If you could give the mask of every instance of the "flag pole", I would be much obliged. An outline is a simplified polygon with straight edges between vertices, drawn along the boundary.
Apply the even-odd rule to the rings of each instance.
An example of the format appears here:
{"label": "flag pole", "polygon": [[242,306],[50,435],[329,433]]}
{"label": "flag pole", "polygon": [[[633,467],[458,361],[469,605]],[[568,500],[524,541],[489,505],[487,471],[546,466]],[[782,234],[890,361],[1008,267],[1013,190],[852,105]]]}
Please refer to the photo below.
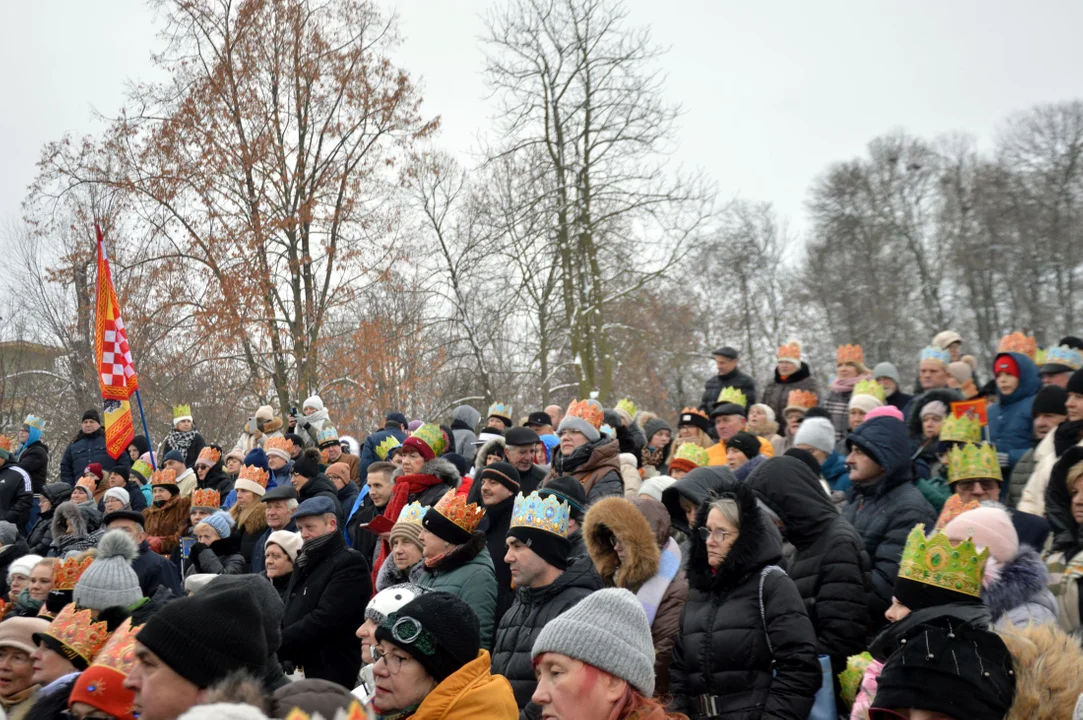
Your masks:
{"label": "flag pole", "polygon": [[157,470],[154,448],[149,432],[142,404],[139,390],[137,389],[134,393],[136,398],[140,413],[146,439],[147,439],[151,461],[152,469]]}

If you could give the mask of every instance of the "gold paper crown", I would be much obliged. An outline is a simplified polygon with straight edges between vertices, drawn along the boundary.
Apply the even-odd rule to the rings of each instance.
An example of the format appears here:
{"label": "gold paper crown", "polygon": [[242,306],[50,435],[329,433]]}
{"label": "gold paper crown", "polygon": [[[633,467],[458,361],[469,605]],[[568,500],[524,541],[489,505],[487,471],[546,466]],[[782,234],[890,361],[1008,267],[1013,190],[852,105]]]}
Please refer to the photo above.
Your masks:
{"label": "gold paper crown", "polygon": [[192,493],[191,508],[209,508],[216,509],[220,508],[220,494],[217,490],[211,489],[197,489]]}
{"label": "gold paper crown", "polygon": [[1026,336],[1022,332],[1016,331],[1002,338],[999,343],[998,348],[998,353],[1012,352],[1025,355],[1033,360],[1037,352],[1037,344],[1035,338],[1031,336]]}
{"label": "gold paper crown", "polygon": [[568,407],[566,416],[574,416],[583,419],[597,429],[601,427],[604,421],[604,417],[603,410],[596,404],[586,400],[578,401],[573,400]]}
{"label": "gold paper crown", "polygon": [[157,485],[176,485],[176,472],[170,469],[161,469],[153,472],[151,479],[152,486]]}
{"label": "gold paper crown", "polygon": [[264,448],[265,452],[272,450],[283,452],[289,457],[292,451],[292,442],[283,436],[276,436],[265,439]]}
{"label": "gold paper crown", "polygon": [[508,420],[510,424],[512,417],[512,406],[497,402],[493,402],[488,409],[488,417],[492,417],[494,416]]}
{"label": "gold paper crown", "polygon": [[192,415],[191,405],[186,404],[174,406],[173,413],[174,420],[184,417],[190,418]]}
{"label": "gold paper crown", "polygon": [[394,436],[388,435],[376,448],[376,455],[380,461],[385,461],[386,460],[390,451],[401,446],[401,444]]}
{"label": "gold paper crown", "polygon": [[789,391],[785,409],[796,408],[808,409],[816,406],[818,402],[818,398],[816,393],[799,389]]}
{"label": "gold paper crown", "polygon": [[717,401],[719,404],[726,403],[731,403],[736,404],[742,407],[747,407],[747,398],[744,392],[737,388],[731,386],[723,388],[718,397]]}
{"label": "gold paper crown", "polygon": [[974,597],[980,597],[985,567],[989,552],[987,548],[979,552],[970,538],[954,545],[945,534],[939,531],[926,539],[923,524],[917,524],[910,533],[900,561],[898,577]]}
{"label": "gold paper crown", "polygon": [[625,398],[616,403],[615,409],[620,410],[624,410],[633,420],[636,416],[638,411],[636,404],[629,398]]}
{"label": "gold paper crown", "polygon": [[709,419],[708,415],[700,409],[691,407],[686,407],[681,410],[681,415],[691,414],[692,415],[697,415],[704,419],[710,420]]}
{"label": "gold paper crown", "polygon": [[969,414],[957,416],[952,412],[942,422],[938,440],[942,442],[951,441],[969,443],[980,443],[982,438],[982,427],[980,421]]}
{"label": "gold paper crown", "polygon": [[405,506],[402,510],[395,524],[402,523],[410,525],[422,526],[422,521],[428,509],[419,502],[416,501]]}
{"label": "gold paper crown", "polygon": [[58,614],[43,634],[55,639],[88,664],[102,648],[110,637],[106,621],[95,622],[92,618],[90,609],[76,610],[74,603],[68,603]]}
{"label": "gold paper crown", "polygon": [[790,361],[800,365],[801,360],[802,350],[800,343],[796,341],[792,341],[778,347],[777,356],[777,361]]}
{"label": "gold paper crown", "polygon": [[46,423],[44,419],[31,414],[24,419],[24,424],[28,426],[39,430],[44,431]]}
{"label": "gold paper crown", "polygon": [[838,347],[836,353],[836,365],[847,363],[851,363],[864,364],[864,355],[862,347],[856,344],[846,344]]}
{"label": "gold paper crown", "polygon": [[485,508],[475,503],[467,503],[465,497],[458,495],[456,489],[450,489],[429,512],[436,512],[466,532],[472,534],[485,514]]}
{"label": "gold paper crown", "polygon": [[870,379],[864,379],[855,384],[852,395],[867,395],[875,398],[882,403],[886,403],[886,395],[884,389],[877,381]]}
{"label": "gold paper crown", "polygon": [[53,563],[53,590],[73,590],[80,577],[93,562],[94,557],[88,557],[80,562],[74,557],[64,560],[59,560]]}
{"label": "gold paper crown", "polygon": [[680,459],[685,460],[694,464],[698,467],[703,467],[709,465],[709,456],[708,451],[692,442],[684,442],[679,445],[673,459]]}
{"label": "gold paper crown", "polygon": [[132,627],[131,618],[127,618],[113,633],[104,646],[94,657],[92,665],[113,669],[126,677],[135,663],[135,644],[136,636],[143,625]]}
{"label": "gold paper crown", "polygon": [[210,446],[205,446],[200,452],[197,461],[197,463],[201,461],[209,463],[212,467],[218,463],[221,458],[221,452]]}
{"label": "gold paper crown", "polygon": [[985,443],[978,445],[969,443],[965,445],[953,447],[948,454],[948,478],[949,484],[964,480],[990,478],[1002,482],[1002,473],[995,446]]}
{"label": "gold paper crown", "polygon": [[242,479],[253,482],[266,489],[269,475],[267,471],[257,466],[243,466],[239,473],[238,480]]}
{"label": "gold paper crown", "polygon": [[427,423],[417,428],[411,435],[411,437],[416,437],[427,445],[432,451],[435,456],[440,456],[446,448],[447,442],[443,431],[438,425]]}
{"label": "gold paper crown", "polygon": [[531,528],[551,533],[560,537],[567,537],[570,513],[570,504],[559,500],[551,494],[543,499],[536,490],[526,496],[521,494],[516,496],[513,502],[512,516],[509,527],[514,528],[518,527]]}

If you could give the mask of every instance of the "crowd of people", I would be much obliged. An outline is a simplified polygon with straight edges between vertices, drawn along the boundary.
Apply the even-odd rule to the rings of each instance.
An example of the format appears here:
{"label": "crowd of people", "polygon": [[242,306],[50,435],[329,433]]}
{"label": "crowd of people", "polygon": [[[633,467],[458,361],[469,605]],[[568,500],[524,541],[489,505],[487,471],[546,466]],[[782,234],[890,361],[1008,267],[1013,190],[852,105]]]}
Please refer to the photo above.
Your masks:
{"label": "crowd of people", "polygon": [[361,442],[337,433],[330,408],[316,395],[280,418],[270,405],[257,409],[232,445],[205,440],[188,405],[175,407],[173,427],[156,449],[141,436],[116,460],[106,451],[99,412],[89,409],[53,476],[40,415],[29,415],[14,438],[0,438],[0,710],[14,720],[264,718],[646,720],[728,718],[969,720],[1083,718],[1083,648],[1083,341],[1071,336],[1044,350],[1021,332],[1003,337],[990,367],[981,368],[957,333],[945,330],[921,352],[913,392],[893,362],[869,363],[856,343],[838,347],[831,381],[822,386],[797,342],[780,346],[773,378],[762,387],[740,369],[737,350],[721,346],[700,404],[673,414],[647,412],[627,398],[608,408],[590,398],[515,415],[508,404],[454,407],[449,417],[412,421],[396,410]]}

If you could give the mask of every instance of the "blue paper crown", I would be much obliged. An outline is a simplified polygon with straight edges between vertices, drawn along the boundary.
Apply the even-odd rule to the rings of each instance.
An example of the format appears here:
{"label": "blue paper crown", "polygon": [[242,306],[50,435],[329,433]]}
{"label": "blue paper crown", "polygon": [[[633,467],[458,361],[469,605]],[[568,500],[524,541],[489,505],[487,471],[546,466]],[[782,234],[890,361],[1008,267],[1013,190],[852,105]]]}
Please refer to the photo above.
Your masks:
{"label": "blue paper crown", "polygon": [[514,499],[510,528],[520,527],[537,529],[551,533],[560,537],[567,537],[570,513],[570,507],[568,503],[559,501],[555,496],[550,495],[543,499],[535,490],[529,496],[519,495]]}
{"label": "blue paper crown", "polygon": [[1045,359],[1045,364],[1054,364],[1066,366],[1074,370],[1079,370],[1083,365],[1083,352],[1067,346],[1058,346],[1048,349]]}
{"label": "blue paper crown", "polygon": [[317,444],[321,444],[325,442],[334,441],[338,440],[338,436],[337,429],[332,425],[326,424],[317,432]]}
{"label": "blue paper crown", "polygon": [[512,406],[497,402],[491,405],[488,410],[488,416],[490,417],[494,416],[507,419],[510,421],[512,418]]}
{"label": "blue paper crown", "polygon": [[616,437],[616,431],[613,427],[608,424],[603,424],[599,429],[599,433],[604,436],[611,438],[611,439]]}
{"label": "blue paper crown", "polygon": [[931,360],[942,362],[945,366],[951,363],[949,351],[933,346],[928,346],[921,351],[920,361]]}
{"label": "blue paper crown", "polygon": [[429,508],[416,501],[405,506],[402,510],[396,522],[419,526],[422,526],[422,520]]}
{"label": "blue paper crown", "polygon": [[24,420],[24,424],[28,426],[39,430],[44,431],[45,427],[45,420],[30,413]]}

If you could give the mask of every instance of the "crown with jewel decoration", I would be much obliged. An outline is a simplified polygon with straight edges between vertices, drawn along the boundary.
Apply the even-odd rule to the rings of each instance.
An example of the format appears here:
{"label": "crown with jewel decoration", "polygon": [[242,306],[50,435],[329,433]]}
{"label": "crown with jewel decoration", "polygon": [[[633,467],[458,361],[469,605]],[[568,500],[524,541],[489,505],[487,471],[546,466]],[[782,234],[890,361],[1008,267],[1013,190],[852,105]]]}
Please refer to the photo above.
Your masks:
{"label": "crown with jewel decoration", "polygon": [[151,481],[152,486],[172,485],[176,485],[176,472],[170,469],[162,469],[152,472]]}
{"label": "crown with jewel decoration", "polygon": [[949,351],[930,345],[923,349],[920,356],[920,361],[935,361],[940,362],[946,366],[951,363]]}
{"label": "crown with jewel decoration", "polygon": [[836,351],[836,365],[849,363],[864,364],[864,353],[862,347],[856,344],[846,344],[838,347]]}
{"label": "crown with jewel decoration", "polygon": [[467,533],[472,534],[485,514],[485,508],[476,503],[467,503],[465,497],[458,495],[456,489],[450,489],[429,512],[435,512]]}
{"label": "crown with jewel decoration", "polygon": [[417,428],[411,435],[411,437],[416,437],[427,445],[436,457],[442,455],[447,445],[447,440],[442,429],[438,425],[427,423]]}
{"label": "crown with jewel decoration", "polygon": [[970,538],[955,545],[940,531],[927,538],[924,531],[924,524],[917,524],[910,533],[900,561],[898,577],[974,597],[980,597],[985,567],[989,552],[987,548],[979,552]]}
{"label": "crown with jewel decoration", "polygon": [[284,454],[286,458],[291,457],[292,449],[292,442],[283,436],[273,436],[265,439],[264,446],[264,451],[268,453],[275,451],[279,454]]}
{"label": "crown with jewel decoration", "polygon": [[507,420],[510,425],[512,418],[512,412],[513,408],[510,404],[506,404],[495,402],[488,408],[488,417],[496,417]]}
{"label": "crown with jewel decoration", "polygon": [[192,419],[192,412],[190,404],[181,404],[173,407],[173,418],[175,422],[182,419]]}
{"label": "crown with jewel decoration", "polygon": [[35,428],[40,431],[44,431],[46,424],[45,420],[30,413],[24,420],[23,424],[31,428]]}
{"label": "crown with jewel decoration", "polygon": [[615,407],[616,410],[622,410],[628,414],[628,416],[634,419],[637,415],[638,409],[634,401],[628,398],[624,398],[617,403]]}
{"label": "crown with jewel decoration", "polygon": [[949,484],[964,480],[979,479],[992,479],[1002,482],[1002,473],[995,446],[985,443],[978,445],[969,443],[962,446],[957,446],[951,449],[948,454],[948,480]]}
{"label": "crown with jewel decoration", "polygon": [[200,508],[216,510],[220,508],[220,494],[217,490],[211,489],[197,489],[192,493],[191,505],[192,509]]}
{"label": "crown with jewel decoration", "polygon": [[421,505],[421,503],[416,501],[405,506],[401,512],[395,524],[402,523],[410,525],[422,526],[422,521],[426,513],[429,508]]}
{"label": "crown with jewel decoration", "polygon": [[1056,346],[1049,349],[1045,353],[1045,357],[1040,360],[1035,360],[1040,364],[1052,364],[1061,365],[1069,368],[1074,371],[1083,367],[1083,352],[1077,349],[1067,346]]}
{"label": "crown with jewel decoration", "polygon": [[737,404],[743,408],[747,406],[747,397],[744,392],[737,388],[731,386],[723,388],[718,397],[717,401],[719,404],[728,403]]}
{"label": "crown with jewel decoration", "polygon": [[52,576],[54,590],[73,590],[80,577],[93,562],[94,557],[88,557],[80,561],[73,557],[65,560],[54,562]]}
{"label": "crown with jewel decoration", "polygon": [[698,467],[703,467],[709,465],[709,455],[707,450],[691,442],[684,442],[679,445],[674,455],[675,460],[683,460],[691,463]]}
{"label": "crown with jewel decoration", "polygon": [[942,422],[938,440],[942,442],[949,441],[967,443],[980,443],[982,438],[982,428],[980,420],[968,414],[957,416],[952,412]]}
{"label": "crown with jewel decoration", "polygon": [[210,446],[205,446],[200,452],[196,461],[196,464],[203,464],[212,467],[218,463],[221,458],[221,451]]}
{"label": "crown with jewel decoration", "polygon": [[113,633],[102,649],[94,656],[92,666],[103,667],[113,669],[125,676],[129,674],[135,660],[135,639],[142,625],[132,627],[131,618],[127,618]]}
{"label": "crown with jewel decoration", "polygon": [[796,365],[801,365],[802,348],[800,343],[796,341],[792,341],[778,347],[777,358],[777,362],[790,362]]}
{"label": "crown with jewel decoration", "polygon": [[317,444],[322,448],[326,445],[335,444],[339,442],[339,436],[336,428],[329,423],[325,423],[323,427],[317,432]]}
{"label": "crown with jewel decoration", "polygon": [[267,487],[269,474],[268,471],[256,466],[247,465],[242,467],[238,476],[238,480],[245,480],[256,484],[263,488]]}
{"label": "crown with jewel decoration", "polygon": [[70,651],[69,659],[80,658],[88,664],[102,648],[110,637],[106,621],[95,622],[92,618],[90,609],[76,610],[74,603],[70,603],[61,610],[42,634],[53,638],[62,644],[66,651]]}
{"label": "crown with jewel decoration", "polygon": [[785,410],[796,409],[802,409],[806,410],[816,406],[818,402],[818,398],[816,393],[799,389],[789,391]]}
{"label": "crown with jewel decoration", "polygon": [[600,429],[604,422],[604,414],[602,409],[597,403],[593,403],[585,400],[571,402],[566,412],[566,416],[572,416],[580,418],[592,425],[595,429]]}
{"label": "crown with jewel decoration", "polygon": [[1037,352],[1037,344],[1034,337],[1025,335],[1024,333],[1017,331],[1003,337],[1000,341],[998,347],[998,353],[1005,353],[1009,352],[1023,354],[1033,360]]}
{"label": "crown with jewel decoration", "polygon": [[563,538],[567,537],[570,514],[570,505],[566,502],[561,501],[552,495],[542,498],[536,490],[525,496],[521,494],[517,496],[513,502],[512,516],[509,528],[530,528],[548,532]]}
{"label": "crown with jewel decoration", "polygon": [[377,445],[376,450],[376,455],[379,460],[385,461],[392,450],[401,446],[401,444],[394,436],[388,435],[382,442]]}
{"label": "crown with jewel decoration", "polygon": [[867,395],[875,398],[882,403],[886,403],[886,395],[884,389],[877,381],[870,379],[864,379],[855,384],[852,395]]}

